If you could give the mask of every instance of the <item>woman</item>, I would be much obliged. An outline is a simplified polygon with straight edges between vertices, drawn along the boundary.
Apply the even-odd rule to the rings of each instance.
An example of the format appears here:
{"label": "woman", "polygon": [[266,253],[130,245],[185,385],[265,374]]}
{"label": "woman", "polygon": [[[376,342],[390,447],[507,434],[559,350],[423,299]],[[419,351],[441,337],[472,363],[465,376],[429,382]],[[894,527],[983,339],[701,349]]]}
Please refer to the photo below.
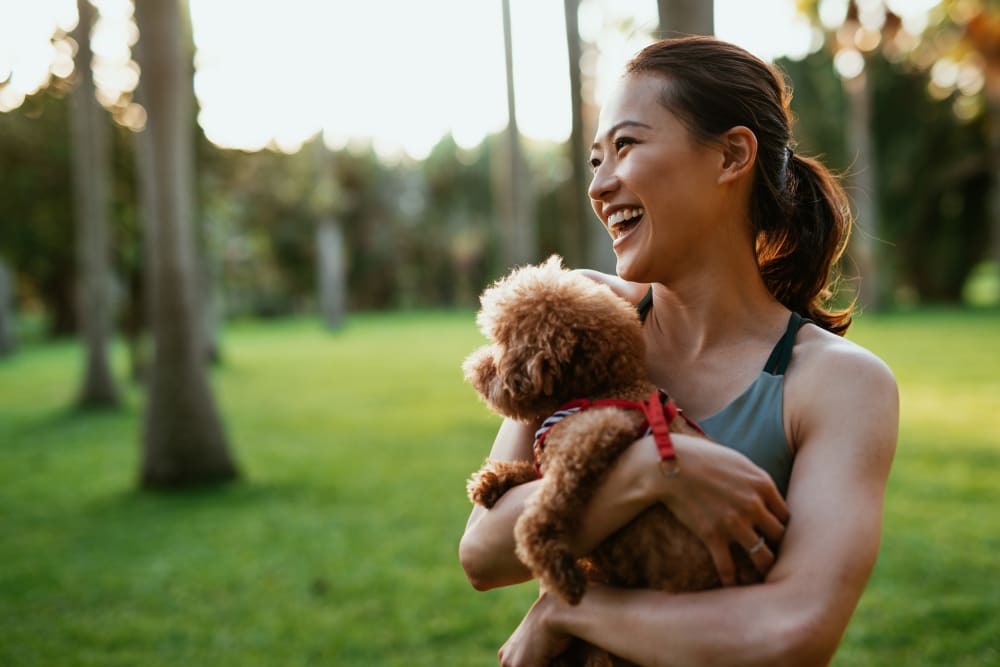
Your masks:
{"label": "woman", "polygon": [[[642,665],[821,665],[831,660],[874,565],[880,539],[883,496],[897,437],[898,400],[894,377],[878,358],[842,338],[851,314],[826,308],[830,270],[845,244],[851,221],[843,192],[821,164],[793,153],[789,123],[789,96],[776,70],[739,48],[711,38],[689,38],[653,43],[634,58],[602,113],[590,160],[594,175],[589,192],[595,212],[609,231],[617,258],[617,277],[591,274],[637,304],[644,316],[649,376],[726,448],[691,437],[674,436],[680,474],[662,476],[651,437],[632,444],[597,492],[575,546],[581,555],[653,502],[664,502],[708,547],[725,584],[734,581],[730,544],[745,548],[765,578],[763,584],[683,594],[591,586],[578,607],[543,592],[499,653],[503,665],[545,665],[574,635]],[[523,581],[531,576],[514,555],[512,527],[537,482],[512,489],[490,511],[474,508],[460,547],[460,558],[473,585],[481,590]],[[530,459],[533,425],[504,422],[489,456],[502,459]]]}

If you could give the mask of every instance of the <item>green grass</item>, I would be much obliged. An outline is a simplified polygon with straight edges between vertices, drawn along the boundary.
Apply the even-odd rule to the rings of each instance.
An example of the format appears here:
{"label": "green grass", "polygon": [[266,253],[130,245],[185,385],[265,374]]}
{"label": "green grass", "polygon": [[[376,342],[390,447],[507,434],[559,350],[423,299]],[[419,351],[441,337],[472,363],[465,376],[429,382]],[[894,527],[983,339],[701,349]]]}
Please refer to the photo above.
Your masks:
{"label": "green grass", "polygon": [[[141,393],[130,388],[120,414],[80,414],[69,409],[77,387],[81,351],[72,342],[27,346],[0,367],[0,665],[488,665],[535,595],[531,584],[480,594],[468,587],[457,561],[457,545],[469,508],[463,480],[482,460],[498,424],[461,381],[460,360],[480,342],[470,312],[355,315],[344,332],[332,335],[305,321],[234,325],[226,332],[224,365],[212,376],[244,478],[233,485],[182,493],[149,494],[136,491]],[[1000,663],[1000,505],[995,476],[1000,467],[1000,358],[996,353],[1000,324],[998,312],[925,312],[860,318],[851,336],[880,354],[893,368],[901,385],[904,422],[890,487],[881,559],[835,663],[839,665],[983,665]],[[115,349],[117,375],[125,376],[123,350]]]}

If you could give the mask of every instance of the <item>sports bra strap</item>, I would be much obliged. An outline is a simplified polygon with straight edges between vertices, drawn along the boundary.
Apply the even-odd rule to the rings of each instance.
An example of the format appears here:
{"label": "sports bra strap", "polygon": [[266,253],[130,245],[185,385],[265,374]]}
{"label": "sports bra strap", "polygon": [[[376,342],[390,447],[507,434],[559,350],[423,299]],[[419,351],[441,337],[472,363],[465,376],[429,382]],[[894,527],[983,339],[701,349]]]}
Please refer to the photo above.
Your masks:
{"label": "sports bra strap", "polygon": [[653,301],[653,291],[651,286],[648,291],[636,306],[639,315],[640,321],[644,323],[650,309],[651,309]]}
{"label": "sports bra strap", "polygon": [[792,312],[785,332],[774,348],[765,365],[764,372],[774,375],[783,375],[788,367],[798,330],[805,324],[812,321],[802,317],[797,312]]}
{"label": "sports bra strap", "polygon": [[[792,312],[785,332],[773,349],[764,367],[764,372],[774,375],[783,375],[788,367],[798,331],[802,326],[813,321],[803,317],[796,312]],[[636,306],[640,321],[644,322],[653,304],[653,291],[652,286]]]}

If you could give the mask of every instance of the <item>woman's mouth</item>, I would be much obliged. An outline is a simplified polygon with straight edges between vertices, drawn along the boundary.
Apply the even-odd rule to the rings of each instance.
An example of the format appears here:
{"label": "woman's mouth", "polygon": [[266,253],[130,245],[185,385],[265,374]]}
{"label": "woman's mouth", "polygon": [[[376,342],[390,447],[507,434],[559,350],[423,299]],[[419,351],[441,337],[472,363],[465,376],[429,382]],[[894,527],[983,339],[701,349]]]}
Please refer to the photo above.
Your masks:
{"label": "woman's mouth", "polygon": [[645,212],[642,207],[620,209],[608,217],[608,229],[616,245],[626,237],[633,231],[641,220]]}

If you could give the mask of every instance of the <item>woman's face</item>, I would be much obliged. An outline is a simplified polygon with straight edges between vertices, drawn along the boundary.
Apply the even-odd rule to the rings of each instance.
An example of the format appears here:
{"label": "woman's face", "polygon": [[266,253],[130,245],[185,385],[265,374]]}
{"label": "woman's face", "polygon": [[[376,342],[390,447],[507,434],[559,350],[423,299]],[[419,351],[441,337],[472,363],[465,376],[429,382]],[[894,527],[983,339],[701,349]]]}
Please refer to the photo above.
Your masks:
{"label": "woman's face", "polygon": [[702,261],[708,235],[715,226],[707,224],[718,215],[719,171],[724,161],[720,148],[696,142],[684,125],[659,102],[666,81],[662,77],[635,74],[624,77],[602,110],[590,160],[594,175],[589,190],[592,206],[610,234],[617,259],[617,272],[622,278],[638,282],[666,282],[690,261]]}

